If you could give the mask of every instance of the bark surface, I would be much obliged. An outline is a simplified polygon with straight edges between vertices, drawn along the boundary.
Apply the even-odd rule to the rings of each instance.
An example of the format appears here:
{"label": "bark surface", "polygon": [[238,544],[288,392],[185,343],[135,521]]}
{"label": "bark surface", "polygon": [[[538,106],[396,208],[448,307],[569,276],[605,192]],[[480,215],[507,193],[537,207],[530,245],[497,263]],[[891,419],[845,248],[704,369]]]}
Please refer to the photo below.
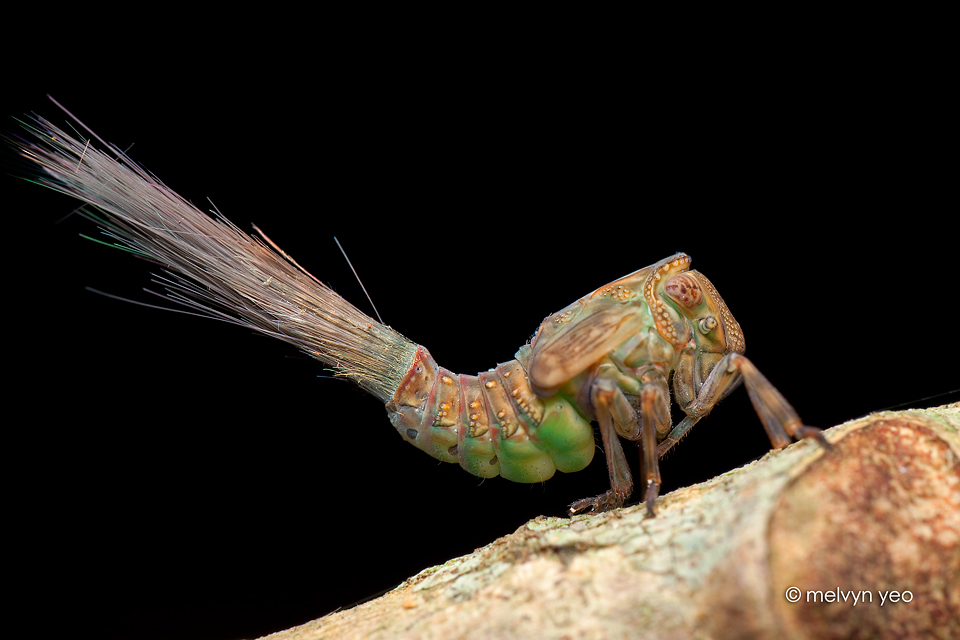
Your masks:
{"label": "bark surface", "polygon": [[423,571],[376,600],[270,636],[268,640],[370,639],[655,638],[661,639],[760,638],[960,638],[960,402],[935,409],[879,413],[832,428],[825,433],[836,450],[826,454],[813,442],[800,442],[709,481],[667,494],[657,503],[658,516],[648,519],[643,505],[569,519],[540,517],[475,552]]}

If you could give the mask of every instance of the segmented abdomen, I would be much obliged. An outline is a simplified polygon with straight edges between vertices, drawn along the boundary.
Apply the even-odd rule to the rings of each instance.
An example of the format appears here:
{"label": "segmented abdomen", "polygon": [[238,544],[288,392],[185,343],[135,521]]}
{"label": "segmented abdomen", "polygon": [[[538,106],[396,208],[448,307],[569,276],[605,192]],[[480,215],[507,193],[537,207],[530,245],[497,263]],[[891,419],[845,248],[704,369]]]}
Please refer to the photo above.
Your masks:
{"label": "segmented abdomen", "polygon": [[568,401],[558,395],[541,399],[531,390],[522,361],[530,351],[526,345],[517,354],[518,358],[498,365],[496,369],[473,376],[454,373],[438,365],[424,347],[418,346],[413,363],[386,407],[392,424],[405,439],[437,459],[447,462],[455,462],[474,475],[488,477],[499,475],[516,482],[539,482],[550,478],[557,469],[566,472],[580,471],[591,462],[595,449],[592,426]]}

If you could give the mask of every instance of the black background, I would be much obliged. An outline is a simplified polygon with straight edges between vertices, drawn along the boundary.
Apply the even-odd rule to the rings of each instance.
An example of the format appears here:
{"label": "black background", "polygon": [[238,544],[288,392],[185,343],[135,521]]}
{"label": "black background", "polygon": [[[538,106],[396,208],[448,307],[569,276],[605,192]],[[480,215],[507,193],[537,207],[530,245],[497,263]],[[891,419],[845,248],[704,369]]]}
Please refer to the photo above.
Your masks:
{"label": "black background", "polygon": [[[392,57],[263,55],[209,54],[192,63],[145,61],[123,69],[123,82],[36,69],[31,78],[7,84],[6,117],[33,111],[62,124],[67,119],[44,95],[49,92],[97,133],[122,149],[203,210],[207,197],[244,230],[253,221],[298,262],[367,312],[369,305],[332,239],[338,236],[384,319],[455,372],[475,373],[511,358],[547,315],[611,280],[682,250],[716,286],[744,330],[748,355],[812,425],[826,427],[893,405],[930,406],[957,398],[921,399],[957,387],[956,177],[948,168],[945,108],[936,83],[896,68],[819,77],[798,66],[779,72],[694,66],[675,81],[581,67],[576,61],[502,69],[483,60]],[[476,478],[413,449],[392,430],[380,403],[287,346],[220,323],[144,308],[95,295],[84,286],[147,302],[151,265],[77,237],[97,230],[77,215],[53,225],[76,205],[67,198],[6,175],[2,183],[7,221],[7,311],[9,443],[9,519],[29,568],[20,594],[39,607],[37,626],[64,612],[102,638],[226,639],[258,636],[316,618],[397,584],[425,568],[481,547],[539,515],[563,516],[566,504],[607,488],[601,456],[585,471],[531,486]],[[723,402],[663,463],[664,494],[762,457],[769,444],[742,390]],[[23,173],[24,166],[5,150],[5,174]]]}

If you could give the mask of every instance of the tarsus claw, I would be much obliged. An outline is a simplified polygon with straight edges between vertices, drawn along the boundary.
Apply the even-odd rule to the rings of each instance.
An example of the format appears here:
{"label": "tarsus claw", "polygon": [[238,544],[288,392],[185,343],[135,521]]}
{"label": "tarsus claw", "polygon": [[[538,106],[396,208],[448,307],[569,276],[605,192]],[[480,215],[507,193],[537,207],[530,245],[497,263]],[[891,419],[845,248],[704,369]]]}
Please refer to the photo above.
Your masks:
{"label": "tarsus claw", "polygon": [[574,515],[582,511],[589,510],[594,513],[598,513],[618,508],[622,506],[626,497],[623,493],[615,491],[611,489],[603,494],[590,498],[581,499],[571,504],[569,508],[569,514]]}
{"label": "tarsus claw", "polygon": [[826,439],[823,434],[822,430],[814,427],[804,425],[794,431],[794,437],[798,440],[802,438],[814,438],[825,451],[833,451],[833,446]]}

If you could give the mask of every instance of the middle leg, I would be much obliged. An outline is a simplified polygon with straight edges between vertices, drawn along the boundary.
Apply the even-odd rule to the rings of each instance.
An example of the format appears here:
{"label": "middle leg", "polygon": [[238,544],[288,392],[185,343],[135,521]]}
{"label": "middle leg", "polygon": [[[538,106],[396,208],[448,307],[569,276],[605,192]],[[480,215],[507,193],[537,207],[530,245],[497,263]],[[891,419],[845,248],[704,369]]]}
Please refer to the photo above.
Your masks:
{"label": "middle leg", "polygon": [[667,433],[670,429],[671,423],[669,394],[666,387],[665,382],[647,382],[642,385],[640,394],[642,423],[642,433],[641,437],[643,473],[646,486],[645,501],[648,513],[651,517],[655,515],[654,508],[661,484],[661,479],[658,460],[657,441],[658,433]]}

